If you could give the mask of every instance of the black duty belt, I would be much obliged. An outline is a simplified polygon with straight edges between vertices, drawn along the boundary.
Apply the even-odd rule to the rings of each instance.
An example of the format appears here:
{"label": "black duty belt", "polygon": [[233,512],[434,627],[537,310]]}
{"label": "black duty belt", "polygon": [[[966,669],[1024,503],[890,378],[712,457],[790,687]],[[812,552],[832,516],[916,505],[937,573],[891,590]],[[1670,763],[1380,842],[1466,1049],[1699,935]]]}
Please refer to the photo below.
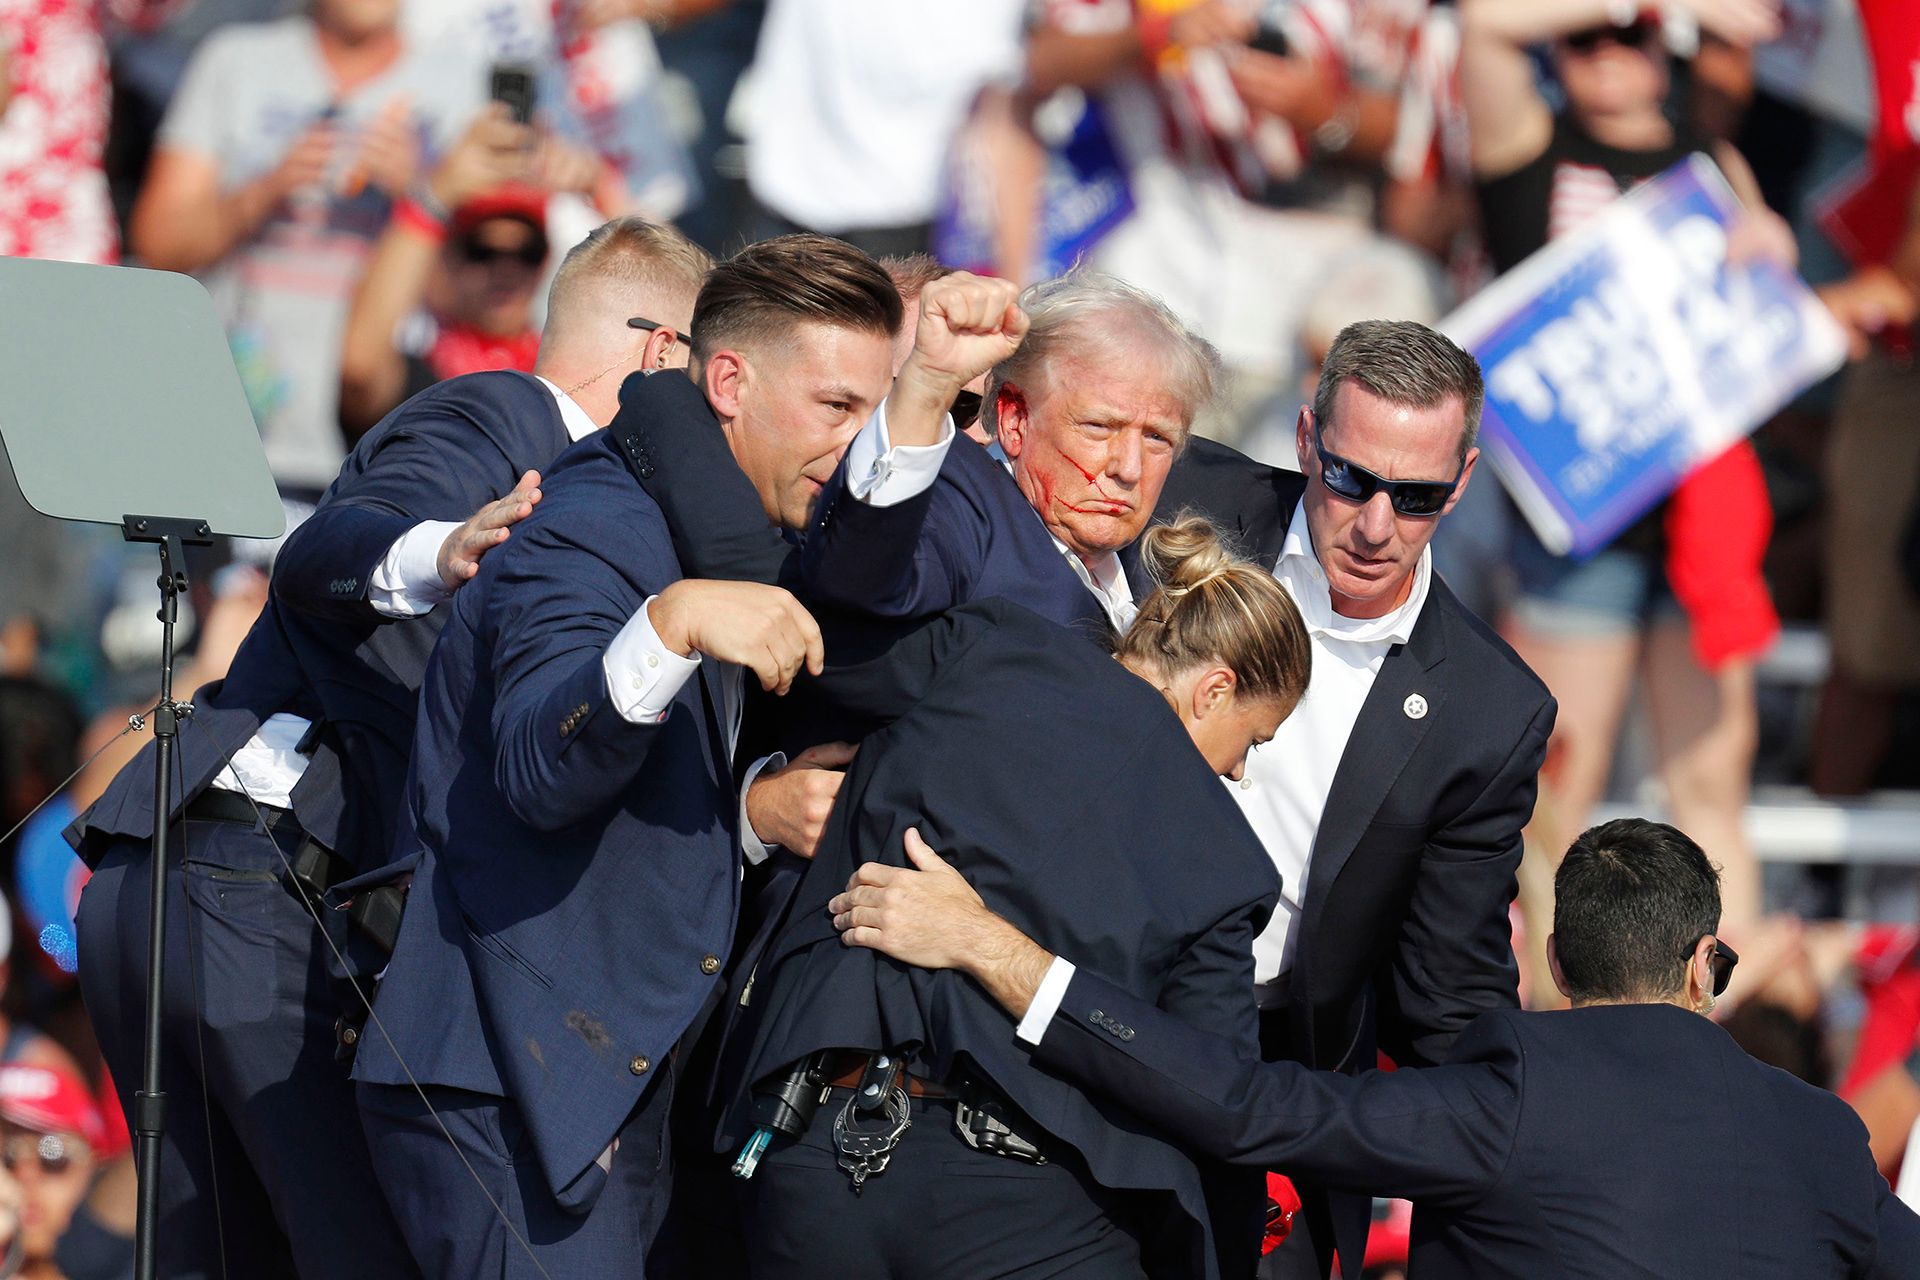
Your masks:
{"label": "black duty belt", "polygon": [[311,894],[320,895],[347,877],[350,870],[346,863],[307,833],[292,810],[254,802],[240,793],[209,786],[185,805],[182,816],[193,820],[231,823],[254,827],[261,824],[288,850],[287,859],[293,879]]}

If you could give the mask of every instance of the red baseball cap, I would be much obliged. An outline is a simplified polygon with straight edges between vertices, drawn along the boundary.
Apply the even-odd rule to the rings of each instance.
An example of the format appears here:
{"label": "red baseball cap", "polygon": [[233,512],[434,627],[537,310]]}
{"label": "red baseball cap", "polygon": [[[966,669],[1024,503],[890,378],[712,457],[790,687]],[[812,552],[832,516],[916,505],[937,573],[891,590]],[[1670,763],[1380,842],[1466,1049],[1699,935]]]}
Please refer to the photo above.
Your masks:
{"label": "red baseball cap", "polygon": [[523,221],[544,237],[546,229],[547,192],[538,188],[520,183],[507,183],[465,202],[454,210],[449,220],[448,233],[456,240],[469,234],[480,224],[491,219],[505,217]]}
{"label": "red baseball cap", "polygon": [[63,1073],[44,1067],[16,1063],[0,1065],[0,1118],[35,1132],[77,1134],[96,1150],[101,1146],[106,1132],[99,1110],[83,1086]]}

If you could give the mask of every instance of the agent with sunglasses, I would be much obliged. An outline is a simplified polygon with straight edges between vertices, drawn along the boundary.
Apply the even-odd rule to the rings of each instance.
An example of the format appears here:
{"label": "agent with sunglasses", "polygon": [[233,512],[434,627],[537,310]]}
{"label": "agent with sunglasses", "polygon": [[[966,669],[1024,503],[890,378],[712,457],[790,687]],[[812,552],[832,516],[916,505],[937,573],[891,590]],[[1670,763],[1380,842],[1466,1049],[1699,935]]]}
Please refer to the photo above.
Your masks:
{"label": "agent with sunglasses", "polygon": [[[1428,543],[1474,473],[1482,384],[1475,360],[1441,334],[1411,322],[1364,321],[1343,329],[1329,349],[1312,406],[1302,408],[1295,429],[1301,474],[1264,467],[1221,445],[1196,440],[1170,476],[1155,518],[1195,508],[1237,533],[1242,549],[1285,583],[1302,611],[1315,652],[1309,692],[1272,741],[1254,751],[1232,792],[1283,879],[1280,906],[1254,947],[1264,1057],[1349,1072],[1372,1068],[1379,1049],[1404,1066],[1443,1061],[1455,1036],[1479,1014],[1518,1003],[1507,910],[1555,705],[1533,674],[1457,599],[1433,569]],[[1324,1276],[1338,1247],[1345,1274],[1359,1275],[1369,1214],[1368,1196],[1308,1184],[1290,1236],[1262,1262],[1265,1276]]]}
{"label": "agent with sunglasses", "polygon": [[867,863],[829,907],[844,940],[922,967],[963,969],[1012,1014],[1038,1065],[1106,1092],[1195,1150],[1240,1163],[1300,1170],[1330,1185],[1412,1199],[1415,1207],[1409,1272],[1417,1280],[1530,1280],[1550,1276],[1709,1276],[1761,1280],[1920,1277],[1920,1221],[1877,1173],[1861,1121],[1839,1098],[1751,1058],[1708,1017],[1738,958],[1719,939],[1719,876],[1695,842],[1669,825],[1628,817],[1590,828],[1571,846],[1556,875],[1552,971],[1572,1010],[1487,1012],[1459,1035],[1445,1066],[1348,1076],[1244,1059],[1230,1041],[1209,1035],[1051,954],[985,907],[970,885],[936,855],[908,850],[917,870]]}

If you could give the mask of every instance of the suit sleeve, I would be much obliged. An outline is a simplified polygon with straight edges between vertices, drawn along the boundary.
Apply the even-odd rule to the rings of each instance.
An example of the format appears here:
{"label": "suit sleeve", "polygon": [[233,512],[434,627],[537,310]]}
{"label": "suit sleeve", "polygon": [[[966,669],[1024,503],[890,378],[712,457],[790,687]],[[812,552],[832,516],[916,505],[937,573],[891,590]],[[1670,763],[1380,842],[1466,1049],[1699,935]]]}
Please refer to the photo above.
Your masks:
{"label": "suit sleeve", "polygon": [[641,484],[664,512],[685,577],[761,582],[792,587],[798,578],[796,553],[771,525],[758,494],[735,460],[723,432],[696,383],[675,371],[630,376],[622,386],[619,411],[609,429],[617,438],[628,432],[638,433],[646,460],[640,468]]}
{"label": "suit sleeve", "polygon": [[1296,1063],[1249,1061],[1232,1041],[1203,1032],[1084,971],[1076,971],[1050,1028],[1034,1053],[1036,1060],[1119,1100],[1182,1143],[1233,1163],[1276,1168],[1338,1188],[1441,1204],[1475,1201],[1503,1175],[1511,1149],[1524,1067],[1518,1045],[1501,1017],[1484,1019],[1459,1040],[1459,1065],[1348,1076],[1312,1070]]}
{"label": "suit sleeve", "polygon": [[518,818],[537,830],[559,830],[606,808],[639,772],[663,722],[634,723],[621,715],[610,694],[604,663],[608,648],[647,598],[671,579],[665,571],[649,584],[628,568],[667,553],[647,544],[654,534],[625,525],[619,559],[577,536],[578,524],[563,529],[548,521],[528,528],[503,564],[486,600],[493,636],[491,675],[497,691],[493,709],[494,781]]}
{"label": "suit sleeve", "polygon": [[1424,1066],[1447,1060],[1454,1037],[1484,1011],[1518,1007],[1518,974],[1512,951],[1509,915],[1522,849],[1522,829],[1533,812],[1538,776],[1555,716],[1555,703],[1545,700],[1501,767],[1464,811],[1431,836],[1424,851],[1388,969],[1375,982],[1381,1005],[1381,1047],[1401,1065]]}
{"label": "suit sleeve", "polygon": [[1875,1182],[1877,1245],[1872,1265],[1861,1274],[1873,1280],[1913,1280],[1920,1272],[1920,1217],[1895,1194],[1885,1178],[1874,1168],[1872,1175]]}
{"label": "suit sleeve", "polygon": [[[1260,1058],[1258,1013],[1253,997],[1253,942],[1271,914],[1273,898],[1248,904],[1213,926],[1177,958],[1160,992],[1158,1008],[1194,1026],[1217,1032],[1247,1061]],[[1200,1161],[1199,1169],[1203,1191],[1213,1225],[1214,1245],[1222,1275],[1251,1275],[1256,1268],[1267,1199],[1265,1177],[1259,1169],[1229,1166],[1217,1161]]]}
{"label": "suit sleeve", "polygon": [[442,398],[421,408],[401,411],[357,475],[342,478],[316,513],[292,532],[275,557],[271,590],[284,605],[307,613],[351,623],[373,623],[382,619],[366,595],[376,568],[401,537],[423,521],[465,521],[482,505],[510,492],[520,476],[516,463],[492,432]]}
{"label": "suit sleeve", "polygon": [[889,506],[869,505],[849,493],[848,467],[844,459],[819,500],[818,514],[800,555],[804,597],[869,615],[890,618],[923,618],[966,602],[986,556],[987,532],[984,516],[958,497],[953,486],[936,483],[920,494]]}

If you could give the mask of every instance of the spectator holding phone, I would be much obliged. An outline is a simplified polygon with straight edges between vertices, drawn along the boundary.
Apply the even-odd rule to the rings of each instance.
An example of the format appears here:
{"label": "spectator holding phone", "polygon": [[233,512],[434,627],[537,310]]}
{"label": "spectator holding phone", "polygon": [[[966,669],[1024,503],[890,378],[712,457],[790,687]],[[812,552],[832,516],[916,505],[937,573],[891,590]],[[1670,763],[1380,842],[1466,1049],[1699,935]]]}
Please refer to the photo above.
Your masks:
{"label": "spectator holding phone", "polygon": [[486,83],[483,67],[441,49],[411,48],[397,29],[399,0],[314,0],[306,12],[273,23],[227,27],[200,48],[162,126],[150,171],[131,218],[131,246],[151,266],[200,274],[216,297],[275,477],[285,495],[317,494],[339,470],[345,446],[337,420],[340,338],[352,290],[392,205],[422,175],[422,158],[445,148],[473,116]]}
{"label": "spectator holding phone", "polygon": [[356,439],[404,399],[445,378],[490,369],[532,370],[540,338],[533,307],[549,256],[548,194],[567,190],[585,195],[597,184],[604,167],[596,157],[515,121],[510,105],[497,101],[479,116],[415,192],[397,203],[354,293],[341,350],[340,420],[349,441]]}

